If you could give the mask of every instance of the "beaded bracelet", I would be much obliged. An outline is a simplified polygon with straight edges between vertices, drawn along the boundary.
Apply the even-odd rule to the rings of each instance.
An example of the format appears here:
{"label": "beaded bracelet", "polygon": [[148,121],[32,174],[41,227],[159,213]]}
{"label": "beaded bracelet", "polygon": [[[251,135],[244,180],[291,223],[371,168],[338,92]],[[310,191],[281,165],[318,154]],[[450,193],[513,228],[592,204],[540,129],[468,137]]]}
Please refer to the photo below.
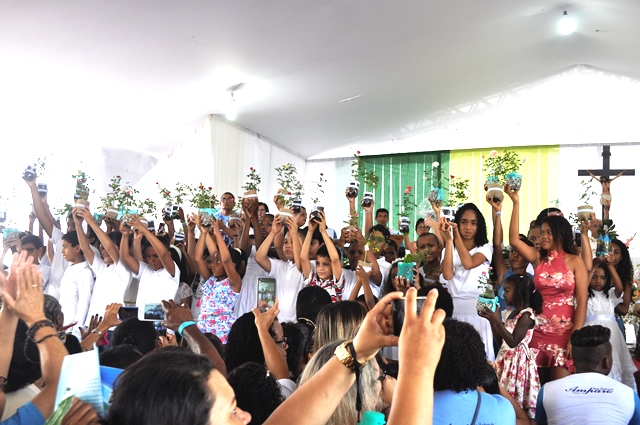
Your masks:
{"label": "beaded bracelet", "polygon": [[45,327],[50,327],[55,329],[55,326],[53,322],[47,319],[46,319],[36,322],[29,327],[27,331],[27,338],[33,340],[37,331],[42,328]]}
{"label": "beaded bracelet", "polygon": [[188,322],[183,322],[179,327],[178,332],[182,338],[184,329],[188,327],[197,324],[193,321],[186,321]]}

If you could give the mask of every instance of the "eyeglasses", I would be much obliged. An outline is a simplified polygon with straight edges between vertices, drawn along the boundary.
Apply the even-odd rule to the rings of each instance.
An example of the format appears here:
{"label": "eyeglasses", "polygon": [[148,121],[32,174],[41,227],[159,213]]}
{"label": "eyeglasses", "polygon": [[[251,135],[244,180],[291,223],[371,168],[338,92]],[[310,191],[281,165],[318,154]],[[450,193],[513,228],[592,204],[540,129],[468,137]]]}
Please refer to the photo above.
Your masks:
{"label": "eyeglasses", "polygon": [[384,381],[387,375],[387,373],[385,369],[381,367],[380,369],[381,371],[381,375],[376,378],[377,383],[378,382],[380,382]]}
{"label": "eyeglasses", "polygon": [[288,342],[288,341],[287,337],[283,336],[282,339],[278,340],[277,339],[273,341],[277,344],[283,344]]}
{"label": "eyeglasses", "polygon": [[230,201],[234,201],[235,198],[229,197],[223,197],[220,199],[224,202]]}

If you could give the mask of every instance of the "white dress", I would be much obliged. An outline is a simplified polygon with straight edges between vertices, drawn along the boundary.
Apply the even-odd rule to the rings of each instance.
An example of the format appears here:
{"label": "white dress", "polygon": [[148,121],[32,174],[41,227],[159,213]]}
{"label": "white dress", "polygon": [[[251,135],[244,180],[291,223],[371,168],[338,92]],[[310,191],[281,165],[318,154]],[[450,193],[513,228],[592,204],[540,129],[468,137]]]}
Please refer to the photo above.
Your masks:
{"label": "white dress", "polygon": [[623,301],[622,298],[615,295],[615,288],[610,288],[608,299],[603,291],[594,291],[594,296],[588,299],[587,313],[584,326],[595,325],[601,325],[610,329],[611,333],[610,341],[612,346],[613,356],[613,363],[611,371],[608,376],[632,388],[637,391],[635,380],[633,375],[637,370],[632,360],[628,349],[614,315],[614,308]]}
{"label": "white dress", "polygon": [[[440,278],[440,282],[446,286],[452,298],[454,307],[453,314],[453,318],[457,320],[466,322],[472,325],[479,333],[484,343],[487,359],[491,361],[495,361],[495,356],[493,346],[493,335],[489,321],[477,314],[476,305],[479,296],[484,290],[480,288],[479,279],[484,271],[488,276],[490,269],[490,263],[493,253],[493,248],[489,243],[481,246],[475,247],[469,251],[471,256],[477,253],[484,255],[486,260],[478,266],[467,271],[463,266],[456,248],[453,252],[453,262],[454,274],[451,280],[445,280],[441,274]],[[444,259],[445,251],[444,249],[441,257]]]}

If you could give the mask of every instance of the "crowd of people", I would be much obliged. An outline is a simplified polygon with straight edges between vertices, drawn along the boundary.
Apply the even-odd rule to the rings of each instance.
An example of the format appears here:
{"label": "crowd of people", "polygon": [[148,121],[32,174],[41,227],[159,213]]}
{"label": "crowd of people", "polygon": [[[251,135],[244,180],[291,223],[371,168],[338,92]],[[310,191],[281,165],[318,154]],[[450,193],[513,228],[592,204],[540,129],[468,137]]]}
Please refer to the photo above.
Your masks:
{"label": "crowd of people", "polygon": [[66,233],[53,216],[35,178],[27,181],[34,207],[29,229],[3,241],[3,259],[13,252],[11,266],[0,275],[2,304],[0,312],[0,424],[43,424],[53,412],[63,356],[98,349],[101,365],[121,369],[107,410],[102,416],[85,401],[74,399],[62,424],[224,424],[228,423],[389,424],[499,424],[640,423],[640,400],[637,395],[635,356],[630,355],[619,318],[630,310],[633,268],[626,245],[614,238],[611,251],[594,259],[592,244],[602,223],[594,215],[581,221],[578,236],[560,210],[544,209],[521,235],[519,191],[505,185],[504,193],[513,206],[508,231],[509,247],[503,247],[502,198],[486,196],[491,208],[490,227],[475,203],[460,204],[453,219],[441,216],[441,202],[432,202],[433,214],[417,220],[413,232],[390,229],[389,212],[346,191],[350,216],[364,215],[363,228],[351,224],[337,232],[327,226],[326,214],[342,215],[337,211],[307,211],[303,206],[291,214],[270,213],[269,204],[247,197],[237,206],[233,193],[222,194],[222,207],[214,219],[195,213],[161,214],[164,227],[156,229],[135,215],[97,221],[87,205],[76,205],[66,218]]}

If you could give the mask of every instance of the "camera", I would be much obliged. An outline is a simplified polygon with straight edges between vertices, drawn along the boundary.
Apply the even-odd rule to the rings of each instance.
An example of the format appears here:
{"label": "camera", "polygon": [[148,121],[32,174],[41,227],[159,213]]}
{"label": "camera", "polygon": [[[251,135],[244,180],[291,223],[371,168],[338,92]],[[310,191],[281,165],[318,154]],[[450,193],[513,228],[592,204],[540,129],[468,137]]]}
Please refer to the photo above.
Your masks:
{"label": "camera", "polygon": [[373,193],[371,192],[364,192],[363,195],[363,197],[361,201],[361,205],[364,207],[371,207],[373,203]]}
{"label": "camera", "polygon": [[28,165],[30,166],[27,166],[23,174],[23,178],[28,181],[32,181],[35,179],[36,175],[36,167],[32,165]]}
{"label": "camera", "polygon": [[[395,336],[399,336],[403,326],[405,315],[405,297],[397,299],[394,299],[392,303],[392,311],[393,333]],[[422,309],[425,301],[427,297],[416,297],[417,309],[417,314],[420,315]]]}
{"label": "camera", "polygon": [[155,230],[155,225],[154,220],[149,219],[148,221],[147,219],[147,229],[152,232],[156,231]]}
{"label": "camera", "polygon": [[163,216],[164,220],[168,220],[172,219],[172,206],[168,205],[164,207],[163,212]]}
{"label": "camera", "polygon": [[175,243],[179,243],[184,241],[185,236],[184,233],[175,233],[174,236]]}
{"label": "camera", "polygon": [[319,213],[323,211],[324,211],[324,207],[320,205],[316,205],[314,209],[311,214],[311,220],[318,222],[320,221]]}
{"label": "camera", "polygon": [[348,188],[347,195],[348,198],[355,198],[358,196],[360,184],[358,181],[350,181]]}
{"label": "camera", "polygon": [[6,221],[7,217],[7,212],[5,211],[0,211],[0,223],[4,223]]}
{"label": "camera", "polygon": [[46,183],[38,183],[38,191],[40,195],[41,196],[45,196],[48,192],[48,188]]}
{"label": "camera", "polygon": [[292,211],[297,214],[301,212],[302,204],[302,199],[298,197],[293,200],[292,207]]}

